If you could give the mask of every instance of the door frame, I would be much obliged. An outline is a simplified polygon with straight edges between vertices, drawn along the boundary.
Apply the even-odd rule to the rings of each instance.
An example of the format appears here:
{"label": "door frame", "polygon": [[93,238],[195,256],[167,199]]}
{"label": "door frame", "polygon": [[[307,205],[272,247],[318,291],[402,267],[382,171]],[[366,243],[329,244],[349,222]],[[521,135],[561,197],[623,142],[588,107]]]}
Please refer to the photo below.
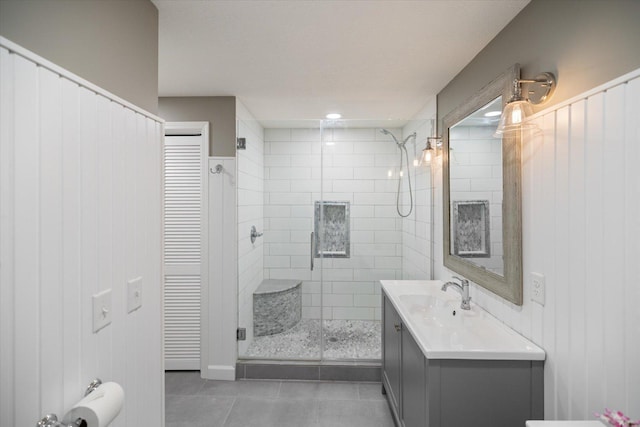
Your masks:
{"label": "door frame", "polygon": [[[207,257],[202,267],[207,269],[203,277],[201,331],[202,335],[201,346],[201,376],[206,379],[235,381],[236,377],[237,349],[236,333],[238,324],[238,305],[237,216],[236,157],[208,157],[206,170],[207,176],[205,186],[207,194],[204,200],[206,207],[207,236]],[[218,164],[222,166],[220,172],[215,171]]]}

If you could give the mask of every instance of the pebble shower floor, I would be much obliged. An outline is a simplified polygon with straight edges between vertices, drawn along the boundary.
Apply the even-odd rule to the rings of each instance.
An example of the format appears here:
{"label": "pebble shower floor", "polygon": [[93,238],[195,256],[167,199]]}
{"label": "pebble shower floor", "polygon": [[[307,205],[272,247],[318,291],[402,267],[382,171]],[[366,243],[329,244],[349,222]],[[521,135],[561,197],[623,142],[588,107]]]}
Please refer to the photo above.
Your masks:
{"label": "pebble shower floor", "polygon": [[[325,320],[323,329],[325,346],[323,359],[356,359],[381,360],[381,325],[378,321],[340,320]],[[316,359],[320,357],[320,321],[316,319],[302,319],[298,324],[283,333],[266,336],[255,337],[244,356],[254,358],[277,359]]]}

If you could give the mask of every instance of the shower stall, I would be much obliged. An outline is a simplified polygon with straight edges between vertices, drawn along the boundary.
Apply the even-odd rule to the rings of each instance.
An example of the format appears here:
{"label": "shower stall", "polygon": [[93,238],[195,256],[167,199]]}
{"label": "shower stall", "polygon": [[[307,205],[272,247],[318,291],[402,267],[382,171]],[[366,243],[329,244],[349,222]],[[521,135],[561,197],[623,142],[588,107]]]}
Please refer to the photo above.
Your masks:
{"label": "shower stall", "polygon": [[238,343],[238,358],[260,360],[379,362],[381,355],[381,300],[379,280],[394,279],[430,278],[431,165],[418,164],[427,137],[432,135],[431,120],[418,120],[394,123],[333,120],[309,122],[269,123],[238,119],[237,136],[245,139],[245,148],[237,151],[238,183],[238,267],[239,279],[238,308],[241,339]]}

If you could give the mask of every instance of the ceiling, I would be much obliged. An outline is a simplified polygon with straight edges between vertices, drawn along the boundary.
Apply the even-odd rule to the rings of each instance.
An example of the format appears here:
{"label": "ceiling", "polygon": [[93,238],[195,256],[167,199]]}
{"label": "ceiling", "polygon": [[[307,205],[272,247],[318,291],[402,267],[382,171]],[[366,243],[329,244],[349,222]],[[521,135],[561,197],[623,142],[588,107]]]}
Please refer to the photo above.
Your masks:
{"label": "ceiling", "polygon": [[530,0],[430,0],[414,1],[392,0],[232,0],[152,0],[159,10],[159,96],[214,96],[235,95],[261,121],[320,119],[330,112],[339,112],[346,119],[404,120],[413,117],[435,93],[436,95]]}

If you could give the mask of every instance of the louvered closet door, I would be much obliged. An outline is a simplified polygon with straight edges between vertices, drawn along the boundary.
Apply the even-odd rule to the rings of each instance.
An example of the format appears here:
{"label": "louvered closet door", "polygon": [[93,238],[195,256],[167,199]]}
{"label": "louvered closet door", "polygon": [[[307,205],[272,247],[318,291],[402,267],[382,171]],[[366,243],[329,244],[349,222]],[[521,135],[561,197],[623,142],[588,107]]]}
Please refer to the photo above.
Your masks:
{"label": "louvered closet door", "polygon": [[165,235],[164,239],[165,263],[165,370],[200,370],[200,317],[201,295],[201,222],[202,183],[201,174],[204,151],[204,135],[186,136],[178,136],[166,135],[165,140]]}

